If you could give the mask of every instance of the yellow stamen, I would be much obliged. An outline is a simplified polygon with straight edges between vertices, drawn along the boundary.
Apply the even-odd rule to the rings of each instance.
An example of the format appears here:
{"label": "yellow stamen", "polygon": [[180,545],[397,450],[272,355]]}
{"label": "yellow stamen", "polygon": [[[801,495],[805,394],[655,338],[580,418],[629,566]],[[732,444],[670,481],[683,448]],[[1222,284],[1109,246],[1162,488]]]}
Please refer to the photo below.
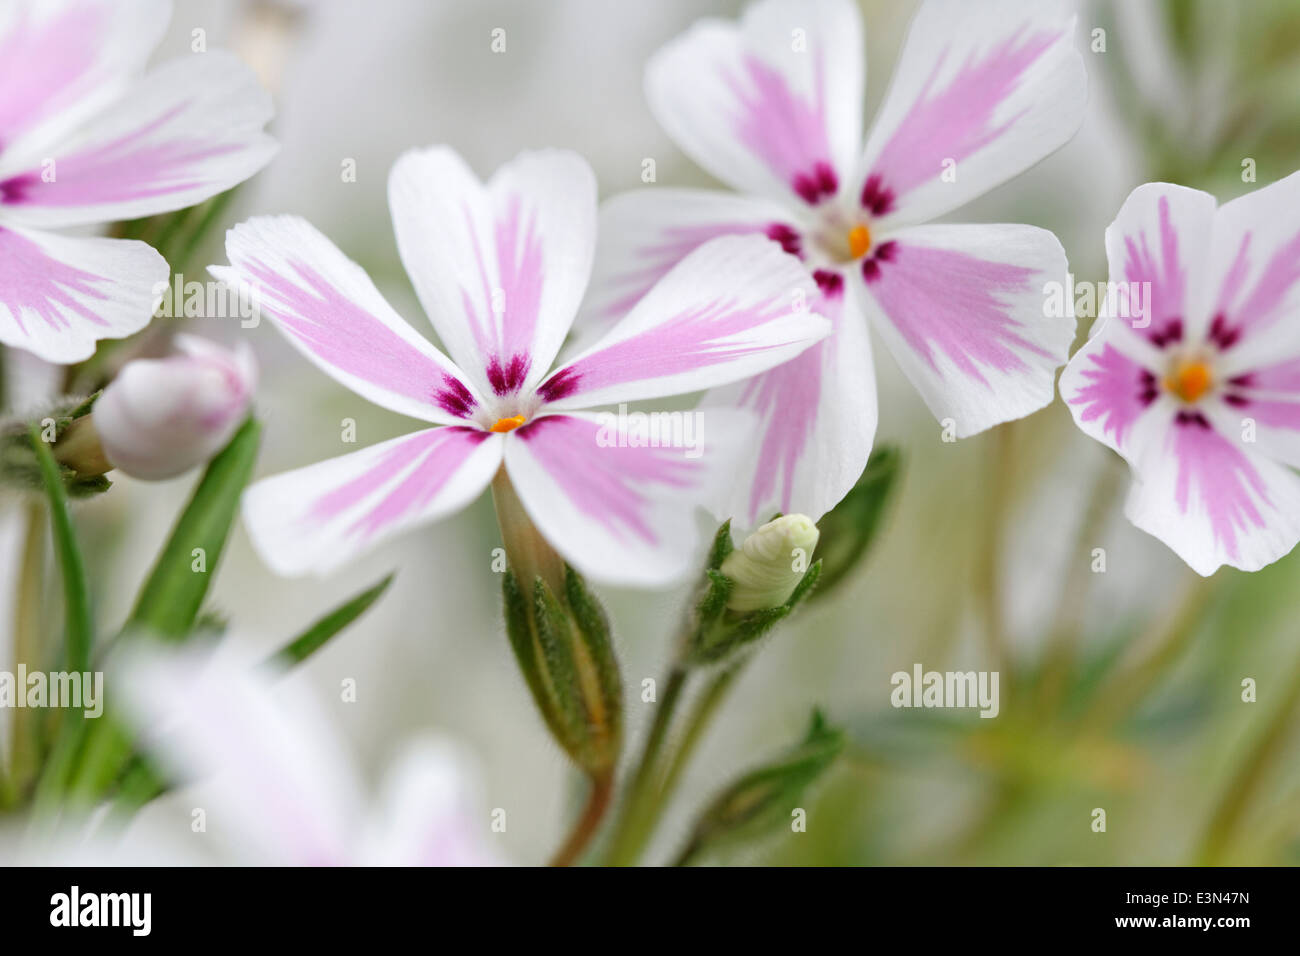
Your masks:
{"label": "yellow stamen", "polygon": [[526,420],[525,416],[521,414],[510,417],[498,419],[491,427],[490,431],[496,433],[506,433],[515,430],[524,424]]}
{"label": "yellow stamen", "polygon": [[1187,361],[1179,364],[1164,382],[1165,387],[1184,401],[1190,403],[1195,402],[1210,389],[1212,382],[1210,370],[1205,363],[1198,361]]}
{"label": "yellow stamen", "polygon": [[848,236],[848,243],[850,254],[853,259],[858,259],[866,255],[871,247],[871,237],[869,229],[865,225],[859,224],[850,229]]}

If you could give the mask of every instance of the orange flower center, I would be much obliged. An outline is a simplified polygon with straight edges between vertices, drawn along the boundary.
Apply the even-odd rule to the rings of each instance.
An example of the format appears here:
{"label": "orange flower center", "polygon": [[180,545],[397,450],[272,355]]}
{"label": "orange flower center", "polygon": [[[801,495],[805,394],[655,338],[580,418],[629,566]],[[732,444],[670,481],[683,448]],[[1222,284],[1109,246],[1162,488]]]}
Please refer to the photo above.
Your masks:
{"label": "orange flower center", "polygon": [[525,416],[521,414],[510,417],[498,419],[491,427],[490,431],[496,433],[506,433],[515,430],[524,424],[526,420]]}
{"label": "orange flower center", "polygon": [[1212,382],[1210,369],[1204,362],[1192,360],[1179,363],[1164,381],[1165,387],[1187,403],[1194,403],[1210,389]]}
{"label": "orange flower center", "polygon": [[871,237],[870,232],[866,225],[858,224],[848,231],[848,247],[852,259],[859,259],[866,255],[871,247]]}

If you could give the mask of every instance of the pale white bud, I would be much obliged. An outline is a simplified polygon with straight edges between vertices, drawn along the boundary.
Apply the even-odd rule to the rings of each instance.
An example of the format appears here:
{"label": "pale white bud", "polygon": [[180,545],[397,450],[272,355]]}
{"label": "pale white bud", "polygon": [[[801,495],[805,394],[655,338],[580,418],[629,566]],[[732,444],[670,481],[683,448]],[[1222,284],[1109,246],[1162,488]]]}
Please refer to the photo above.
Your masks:
{"label": "pale white bud", "polygon": [[245,418],[256,383],[256,368],[251,349],[244,342],[232,351],[207,340],[189,335],[176,336],[177,354],[161,359],[138,359],[127,363],[94,405],[93,418],[105,454],[113,466],[139,479],[158,480],[173,477],[211,458],[226,445]]}
{"label": "pale white bud", "polygon": [[789,514],[778,518],[758,528],[735,550],[723,560],[719,570],[735,584],[727,606],[732,610],[745,612],[777,607],[786,602],[807,570],[819,537],[819,530],[811,519],[801,514]]}

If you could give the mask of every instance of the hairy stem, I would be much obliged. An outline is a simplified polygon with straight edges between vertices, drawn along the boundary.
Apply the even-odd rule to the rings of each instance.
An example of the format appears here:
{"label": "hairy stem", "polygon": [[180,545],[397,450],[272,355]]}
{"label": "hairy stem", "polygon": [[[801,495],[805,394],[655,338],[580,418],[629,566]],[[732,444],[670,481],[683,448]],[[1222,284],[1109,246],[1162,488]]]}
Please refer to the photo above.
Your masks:
{"label": "hairy stem", "polygon": [[688,677],[688,671],[679,664],[674,666],[665,685],[663,698],[659,705],[639,759],[635,773],[625,795],[619,819],[606,860],[609,865],[633,865],[653,830],[654,822],[653,814],[659,781],[659,764],[668,733]]}

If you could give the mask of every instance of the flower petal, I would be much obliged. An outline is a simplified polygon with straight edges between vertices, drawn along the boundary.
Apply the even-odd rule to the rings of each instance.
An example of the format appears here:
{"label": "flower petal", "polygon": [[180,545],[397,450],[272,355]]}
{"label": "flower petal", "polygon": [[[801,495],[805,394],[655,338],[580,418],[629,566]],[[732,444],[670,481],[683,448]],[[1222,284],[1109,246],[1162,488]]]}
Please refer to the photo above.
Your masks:
{"label": "flower petal", "polygon": [[455,152],[445,147],[407,152],[394,164],[389,183],[390,204],[401,257],[424,307],[451,355],[487,394],[508,396],[535,385],[547,372],[572,323],[590,276],[596,230],[596,184],[589,165],[577,154],[557,150],[522,154],[499,170],[484,187]]}
{"label": "flower petal", "polygon": [[[1152,357],[1170,345],[1199,340],[1206,331],[1209,319],[1208,308],[1216,200],[1208,193],[1164,183],[1148,183],[1133,190],[1106,231],[1110,281],[1122,292],[1117,307],[1129,314],[1118,323],[1132,329],[1139,343],[1133,350]],[[1140,298],[1141,308],[1132,304]]]}
{"label": "flower petal", "polygon": [[386,774],[375,818],[371,822],[363,865],[414,866],[498,866],[503,862],[484,838],[489,829],[472,814],[469,789],[469,756],[448,739],[426,735],[406,745]]}
{"label": "flower petal", "polygon": [[1138,527],[1162,540],[1198,573],[1206,577],[1225,564],[1247,571],[1257,570],[1287,554],[1300,540],[1300,475],[1260,455],[1242,450],[1204,416],[1171,416],[1140,450],[1134,473],[1135,480],[1126,505],[1126,515]]}
{"label": "flower petal", "polygon": [[647,98],[658,122],[684,151],[716,177],[740,190],[806,206],[821,203],[847,184],[860,143],[865,61],[859,14],[849,0],[763,0],[748,7],[739,24],[707,18],[657,52],[646,69]]}
{"label": "flower petal", "polygon": [[0,62],[5,65],[0,87],[0,168],[6,167],[5,154],[33,155],[122,92],[127,79],[143,70],[149,55],[163,34],[171,10],[167,0],[49,0],[39,3],[6,3],[0,6]]}
{"label": "flower petal", "polygon": [[356,822],[362,808],[361,782],[351,759],[340,748],[326,715],[299,675],[287,675],[273,685],[246,663],[225,654],[201,652],[190,645],[180,650],[167,650],[153,642],[134,642],[132,648],[113,660],[113,688],[121,688],[121,707],[144,739],[146,749],[169,773],[196,784],[213,829],[235,860],[251,855],[273,865],[341,865],[353,862]]}
{"label": "flower petal", "polygon": [[808,310],[816,295],[816,287],[798,260],[760,236],[715,238],[686,257],[597,343],[550,376],[539,388],[540,396],[554,407],[573,408],[687,393],[745,378],[785,362],[830,333],[830,322]]}
{"label": "flower petal", "polygon": [[68,364],[90,357],[99,339],[127,337],[147,325],[158,305],[170,271],[164,258],[143,242],[93,237],[72,237],[13,228],[0,228],[0,342],[33,353],[46,361]]}
{"label": "flower petal", "polygon": [[867,326],[852,289],[838,295],[825,297],[813,307],[834,322],[834,332],[792,360],[751,379],[709,392],[701,407],[732,406],[754,411],[760,419],[759,438],[751,451],[740,458],[741,470],[730,484],[732,493],[719,517],[735,517],[737,525],[752,526],[770,518],[775,512],[804,514],[816,520],[840,501],[861,476],[870,454],[878,418],[874,370]]}
{"label": "flower petal", "polygon": [[1214,216],[1212,253],[1214,298],[1208,334],[1224,356],[1223,370],[1230,375],[1243,375],[1300,353],[1300,333],[1296,332],[1300,313],[1300,171],[1221,206]]}
{"label": "flower petal", "polygon": [[938,420],[952,419],[958,438],[973,435],[996,424],[1023,417],[1052,402],[1055,370],[1065,362],[1076,325],[1070,308],[1055,316],[1046,305],[1045,283],[1066,281],[1067,265],[1063,249],[1052,232],[1024,225],[933,225],[907,228],[881,247],[858,281],[865,290],[868,311],[894,356]]}
{"label": "flower petal", "polygon": [[1091,437],[1107,445],[1132,462],[1134,458],[1134,434],[1146,416],[1155,415],[1162,421],[1175,414],[1172,401],[1159,385],[1157,373],[1135,352],[1132,332],[1120,317],[1111,317],[1096,328],[1092,337],[1073,356],[1062,373],[1060,381],[1060,392],[1078,427]]}
{"label": "flower petal", "polygon": [[470,504],[486,487],[501,464],[502,437],[468,427],[432,428],[374,445],[365,449],[259,481],[246,491],[243,502],[244,520],[256,549],[270,568],[280,575],[324,574],[408,529],[440,519]]}
{"label": "flower petal", "polygon": [[798,231],[785,207],[767,200],[716,191],[657,187],[620,194],[600,205],[598,243],[591,286],[578,321],[584,332],[601,333],[627,314],[680,260],[703,243],[720,236],[756,234],[786,237],[786,244],[798,242]]}
{"label": "flower petal", "polygon": [[249,68],[232,55],[218,50],[165,63],[132,86],[124,95],[50,155],[50,163],[38,158],[0,177],[0,213],[6,221],[50,227],[96,223],[135,218],[194,205],[251,177],[271,159],[278,147],[261,129],[272,116],[271,100]]}
{"label": "flower petal", "polygon": [[697,540],[694,506],[713,503],[734,459],[736,442],[746,436],[724,409],[676,413],[685,447],[640,445],[649,432],[629,416],[543,415],[510,435],[504,456],[509,477],[526,511],[547,541],[578,571],[607,583],[647,587],[663,586],[684,575],[690,568]]}
{"label": "flower petal", "polygon": [[890,87],[865,147],[857,189],[861,204],[890,226],[926,221],[960,206],[1035,164],[1068,141],[1081,126],[1086,99],[1086,79],[1082,58],[1073,45],[1075,17],[1064,0],[992,0],[975,4],[958,0],[926,0],[913,21]]}
{"label": "flower petal", "polygon": [[450,361],[395,313],[363,270],[305,220],[291,216],[253,217],[228,231],[226,247],[231,267],[210,267],[211,273],[250,297],[302,353],[333,378],[366,399],[397,412],[432,422],[454,423],[472,418],[482,404]]}

